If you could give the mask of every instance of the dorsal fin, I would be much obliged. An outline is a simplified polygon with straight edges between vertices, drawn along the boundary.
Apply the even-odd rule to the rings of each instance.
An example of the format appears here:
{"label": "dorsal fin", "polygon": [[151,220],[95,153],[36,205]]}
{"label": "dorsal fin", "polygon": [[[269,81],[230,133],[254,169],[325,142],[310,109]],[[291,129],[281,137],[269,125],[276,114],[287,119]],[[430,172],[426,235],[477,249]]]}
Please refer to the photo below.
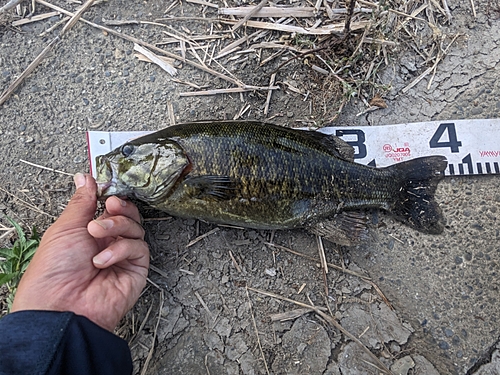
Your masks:
{"label": "dorsal fin", "polygon": [[346,142],[338,137],[334,135],[329,135],[316,131],[309,131],[305,130],[304,133],[309,137],[325,147],[326,151],[334,156],[339,158],[350,162],[354,161],[354,148]]}

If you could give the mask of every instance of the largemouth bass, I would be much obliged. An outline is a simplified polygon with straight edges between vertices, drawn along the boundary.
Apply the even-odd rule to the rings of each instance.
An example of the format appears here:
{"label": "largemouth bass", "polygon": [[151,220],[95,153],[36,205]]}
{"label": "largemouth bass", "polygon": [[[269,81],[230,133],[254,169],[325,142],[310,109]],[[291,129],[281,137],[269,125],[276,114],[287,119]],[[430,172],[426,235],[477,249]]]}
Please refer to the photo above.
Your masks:
{"label": "largemouth bass", "polygon": [[133,197],[171,215],[186,218],[196,218],[208,222],[260,229],[281,229],[313,226],[340,216],[342,212],[358,211],[367,208],[378,208],[388,211],[398,220],[422,232],[439,234],[443,229],[443,219],[440,208],[433,197],[448,161],[442,156],[432,156],[415,159],[384,168],[374,168],[353,162],[353,148],[337,137],[312,131],[296,130],[254,121],[224,121],[220,122],[199,122],[176,125],[131,141],[96,159],[98,191],[100,198],[113,195]]}

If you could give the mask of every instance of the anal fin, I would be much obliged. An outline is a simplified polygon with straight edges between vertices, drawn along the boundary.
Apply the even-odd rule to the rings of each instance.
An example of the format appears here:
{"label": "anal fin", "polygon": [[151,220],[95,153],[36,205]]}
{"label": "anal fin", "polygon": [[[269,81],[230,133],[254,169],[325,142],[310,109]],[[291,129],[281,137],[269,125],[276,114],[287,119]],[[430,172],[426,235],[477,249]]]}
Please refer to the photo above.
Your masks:
{"label": "anal fin", "polygon": [[365,211],[344,211],[332,218],[315,224],[309,227],[308,230],[314,234],[319,235],[331,242],[344,246],[355,246],[373,239],[373,235],[370,231],[368,225],[369,220]]}

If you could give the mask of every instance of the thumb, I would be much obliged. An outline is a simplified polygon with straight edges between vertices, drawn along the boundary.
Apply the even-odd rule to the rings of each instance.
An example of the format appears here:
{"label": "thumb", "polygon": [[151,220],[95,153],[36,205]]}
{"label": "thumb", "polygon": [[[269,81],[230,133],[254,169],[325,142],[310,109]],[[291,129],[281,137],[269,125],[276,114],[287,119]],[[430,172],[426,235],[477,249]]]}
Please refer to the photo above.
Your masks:
{"label": "thumb", "polygon": [[87,226],[88,222],[92,220],[95,214],[97,206],[97,188],[95,180],[90,175],[79,173],[74,175],[74,182],[76,187],[76,191],[64,210],[60,217],[57,221],[67,229],[74,229]]}

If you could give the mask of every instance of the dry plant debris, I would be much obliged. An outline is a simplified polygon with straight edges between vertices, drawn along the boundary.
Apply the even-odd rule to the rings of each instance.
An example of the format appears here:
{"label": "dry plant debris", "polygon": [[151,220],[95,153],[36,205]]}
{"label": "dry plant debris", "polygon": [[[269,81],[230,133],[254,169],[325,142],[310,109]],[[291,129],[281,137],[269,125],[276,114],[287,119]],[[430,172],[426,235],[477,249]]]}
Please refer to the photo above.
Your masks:
{"label": "dry plant debris", "polygon": [[[420,0],[390,1],[383,4],[362,0],[335,3],[319,0],[314,3],[306,0],[292,0],[289,6],[280,6],[266,0],[249,7],[221,7],[216,3],[200,0],[187,0],[192,6],[200,6],[200,17],[186,18],[173,14],[180,1],[172,2],[161,19],[149,20],[106,21],[107,27],[80,18],[86,7],[74,12],[63,9],[44,0],[37,0],[39,14],[26,17],[8,25],[14,27],[31,22],[41,22],[55,12],[48,12],[46,8],[72,18],[47,47],[47,53],[78,20],[103,31],[134,43],[134,48],[145,62],[156,64],[173,76],[187,65],[221,79],[217,87],[207,87],[200,83],[176,78],[171,78],[193,89],[179,96],[210,95],[262,91],[264,116],[269,116],[274,91],[280,89],[288,94],[302,97],[318,108],[322,109],[324,120],[313,124],[320,125],[334,120],[348,101],[355,96],[366,104],[365,112],[388,107],[382,95],[389,88],[381,83],[378,74],[382,68],[389,65],[394,52],[409,47],[421,55],[423,73],[405,89],[403,93],[435,71],[458,36],[448,37],[441,30],[441,25],[452,20],[445,0],[441,2]],[[324,308],[302,303],[260,290],[247,287],[248,304],[252,308],[248,290],[292,303],[302,307],[285,314],[271,317],[280,320],[293,319],[306,313],[313,312],[361,346],[382,372],[391,373],[359,340],[344,329]],[[266,68],[269,73],[264,79],[264,84],[245,81],[247,77],[239,77],[232,67],[245,62],[250,54],[258,57],[260,68]],[[370,283],[385,303],[393,308],[378,287],[365,276],[339,266],[327,263],[320,236],[318,239],[318,250],[322,268],[326,295],[328,295],[328,267],[361,278]],[[167,38],[144,41],[112,28],[118,26],[136,27],[134,25],[161,28]],[[153,343],[150,347],[141,373],[146,373],[153,351],[164,300],[163,289],[149,280],[151,284],[160,290],[159,312],[154,325]],[[182,21],[198,22],[211,25],[209,35],[195,35],[182,27]],[[28,74],[32,73],[39,62],[44,58],[45,53],[35,60],[21,77],[0,98],[0,106]],[[284,69],[288,65],[297,63],[309,70],[307,78],[300,80],[294,73]],[[267,371],[267,365],[252,311],[252,321],[260,351]],[[194,293],[211,319],[213,313],[200,294]],[[188,243],[186,248],[217,232],[216,228]],[[235,118],[241,118],[248,113],[250,105],[244,102]],[[241,275],[242,270],[232,251],[228,251],[232,264]],[[143,329],[151,313],[151,305],[137,332]],[[302,256],[298,252],[268,242],[268,245]],[[21,203],[34,210],[34,206],[14,196]],[[137,333],[133,334],[131,344],[135,344]],[[153,270],[161,275],[163,271],[152,266]],[[191,275],[191,271],[180,269],[178,271]],[[94,2],[90,0],[85,3],[89,6]]]}
{"label": "dry plant debris", "polygon": [[[299,94],[310,103],[310,111],[322,109],[322,119],[312,123],[317,126],[333,121],[351,98],[359,98],[367,107],[360,115],[387,106],[381,97],[390,89],[390,83],[383,84],[378,77],[379,70],[390,64],[392,54],[410,47],[422,57],[423,73],[403,90],[403,94],[431,73],[435,73],[437,66],[458,36],[452,40],[441,31],[441,25],[452,21],[446,0],[429,2],[424,0],[390,1],[383,3],[362,0],[331,3],[326,0],[313,2],[306,0],[291,1],[289,5],[280,5],[264,0],[252,6],[231,7],[225,1],[223,6],[219,3],[197,0],[190,0],[191,6],[199,6],[200,17],[178,17],[178,1],[174,1],[167,8],[163,18],[154,20],[103,20],[108,26],[143,25],[162,28],[167,40],[144,41],[107,27],[93,23],[82,18],[80,20],[92,26],[135,43],[140,49],[173,76],[178,68],[162,58],[167,57],[204,71],[228,83],[215,83],[222,86],[184,92],[180,96],[213,95],[254,91],[268,91],[262,113],[267,117],[271,103],[271,90],[281,89],[292,95]],[[267,86],[254,84],[232,73],[232,68],[246,62],[249,54],[257,55],[260,67],[268,70]],[[56,12],[78,19],[73,13],[43,0],[36,0],[40,14],[15,21],[14,25],[37,21]],[[182,24],[186,21],[210,24],[210,35],[195,35]],[[283,69],[285,65],[298,62],[310,72],[306,76],[298,77]],[[16,86],[12,86],[2,94],[1,104]],[[182,81],[192,88],[200,87],[198,83]],[[34,69],[31,65],[26,74],[19,78],[17,84]],[[85,7],[78,9],[79,16]],[[64,27],[62,34],[70,27]],[[427,84],[432,85],[432,77]],[[179,54],[170,51],[179,50]]]}

